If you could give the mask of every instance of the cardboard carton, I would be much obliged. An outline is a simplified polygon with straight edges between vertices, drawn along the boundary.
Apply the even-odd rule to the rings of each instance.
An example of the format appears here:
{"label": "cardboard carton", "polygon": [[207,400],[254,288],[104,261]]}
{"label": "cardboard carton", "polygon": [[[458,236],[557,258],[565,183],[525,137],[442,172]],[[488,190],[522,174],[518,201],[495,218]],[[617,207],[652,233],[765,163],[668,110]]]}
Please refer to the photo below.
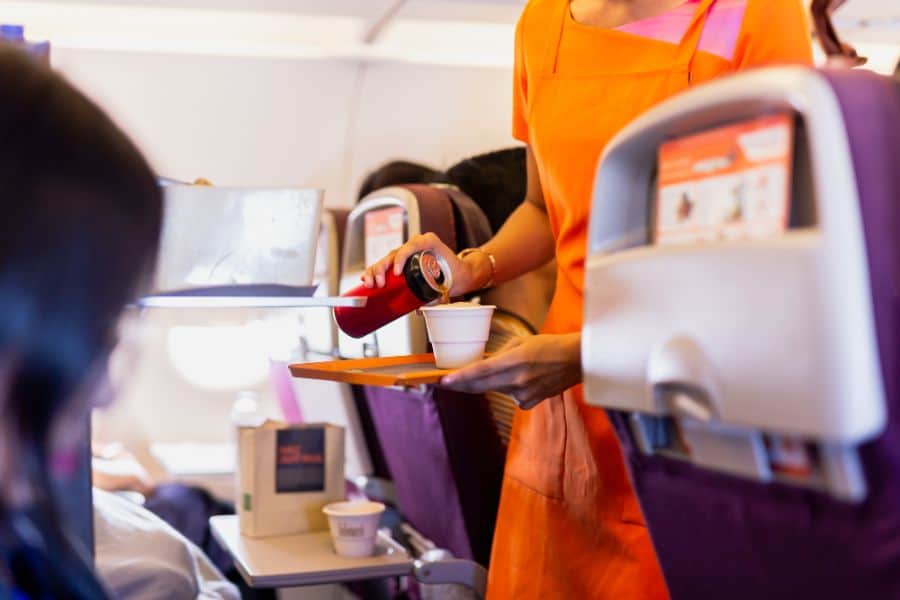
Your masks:
{"label": "cardboard carton", "polygon": [[313,424],[291,425],[276,421],[267,421],[258,427],[240,428],[238,436],[238,491],[237,505],[241,533],[251,537],[264,537],[328,530],[327,520],[320,509],[327,504],[345,498],[344,462],[344,428],[329,424]]}

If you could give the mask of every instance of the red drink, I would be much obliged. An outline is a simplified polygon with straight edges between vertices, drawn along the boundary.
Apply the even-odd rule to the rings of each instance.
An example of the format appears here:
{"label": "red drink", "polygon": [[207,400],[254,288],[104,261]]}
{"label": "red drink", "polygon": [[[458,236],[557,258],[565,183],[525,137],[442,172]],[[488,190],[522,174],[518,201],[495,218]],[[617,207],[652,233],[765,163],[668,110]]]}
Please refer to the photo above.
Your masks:
{"label": "red drink", "polygon": [[338,307],[334,309],[335,320],[342,331],[353,338],[361,338],[389,323],[445,295],[451,286],[452,282],[449,269],[445,261],[429,251],[423,251],[412,256],[408,259],[401,274],[395,276],[392,269],[385,274],[385,286],[381,288],[361,285],[343,294],[347,297],[367,297],[367,304],[363,307]]}

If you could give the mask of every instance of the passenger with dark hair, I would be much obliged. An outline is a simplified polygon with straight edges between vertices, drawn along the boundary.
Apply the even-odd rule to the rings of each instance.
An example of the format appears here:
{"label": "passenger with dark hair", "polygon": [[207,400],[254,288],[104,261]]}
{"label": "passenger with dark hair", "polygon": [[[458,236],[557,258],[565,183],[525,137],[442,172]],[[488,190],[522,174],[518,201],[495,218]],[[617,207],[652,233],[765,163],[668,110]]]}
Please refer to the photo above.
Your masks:
{"label": "passenger with dark hair", "polygon": [[364,178],[358,193],[358,200],[379,189],[396,185],[442,183],[456,186],[476,202],[487,217],[493,231],[497,232],[507,218],[523,201],[526,187],[526,176],[525,147],[516,147],[486,153],[462,160],[443,172],[423,164],[405,160],[395,160],[384,164],[372,171]]}
{"label": "passenger with dark hair", "polygon": [[158,244],[162,209],[161,198],[153,173],[137,149],[101,110],[57,75],[15,50],[0,48],[0,251],[0,598],[48,598],[91,599],[108,597],[86,558],[71,540],[51,488],[52,464],[86,446],[84,425],[101,389],[107,388],[107,360],[115,342],[120,313],[151,272]]}
{"label": "passenger with dark hair", "polygon": [[486,153],[462,160],[443,172],[423,164],[404,160],[397,160],[386,163],[371,172],[364,178],[358,193],[358,201],[376,190],[396,185],[436,183],[454,185],[468,195],[482,210],[488,218],[492,231],[496,232],[523,200],[526,187],[525,147],[516,147]]}
{"label": "passenger with dark hair", "polygon": [[384,164],[368,174],[364,179],[359,190],[357,200],[360,200],[372,192],[392,185],[442,183],[444,182],[444,176],[442,172],[422,164],[404,160],[396,160]]}
{"label": "passenger with dark hair", "polygon": [[497,232],[509,216],[522,202],[525,196],[527,178],[526,173],[526,155],[524,147],[515,147],[482,154],[464,160],[450,167],[445,174],[446,181],[460,189],[476,202],[488,218],[492,231]]}

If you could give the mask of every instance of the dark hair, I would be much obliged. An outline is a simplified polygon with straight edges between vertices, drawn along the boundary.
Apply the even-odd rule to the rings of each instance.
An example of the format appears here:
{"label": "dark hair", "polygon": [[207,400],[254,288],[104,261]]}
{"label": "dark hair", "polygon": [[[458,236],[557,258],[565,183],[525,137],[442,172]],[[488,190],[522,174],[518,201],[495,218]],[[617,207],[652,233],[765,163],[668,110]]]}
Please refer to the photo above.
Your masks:
{"label": "dark hair", "polygon": [[493,232],[497,232],[509,216],[524,200],[527,187],[526,152],[524,147],[516,147],[482,154],[464,160],[452,166],[444,173],[421,164],[405,161],[392,161],[381,166],[366,177],[359,191],[358,200],[379,189],[393,185],[431,183],[445,183],[454,185],[463,191],[480,207],[487,217]]}
{"label": "dark hair", "polygon": [[[88,372],[105,360],[115,342],[115,327],[124,305],[135,295],[142,279],[150,274],[157,250],[162,214],[161,196],[152,172],[138,150],[98,107],[56,74],[16,50],[0,46],[0,298],[0,360],[8,361],[12,369],[5,402],[0,394],[0,418],[18,437],[14,452],[28,479],[39,516],[31,520],[45,525],[50,568],[64,581],[34,581],[40,594],[56,597],[93,597],[90,584],[78,585],[66,563],[68,558],[55,507],[50,499],[48,468],[51,427],[63,412],[87,416],[89,407],[74,404]],[[0,525],[12,515],[0,505]]]}
{"label": "dark hair", "polygon": [[395,160],[382,165],[367,175],[364,179],[358,192],[357,202],[370,193],[389,186],[407,184],[442,183],[446,181],[442,172],[422,164],[401,160]]}
{"label": "dark hair", "polygon": [[487,217],[493,232],[497,232],[509,216],[522,202],[525,198],[527,187],[526,152],[524,147],[517,147],[483,154],[464,160],[449,168],[446,173],[447,182],[456,186],[469,196],[480,207]]}

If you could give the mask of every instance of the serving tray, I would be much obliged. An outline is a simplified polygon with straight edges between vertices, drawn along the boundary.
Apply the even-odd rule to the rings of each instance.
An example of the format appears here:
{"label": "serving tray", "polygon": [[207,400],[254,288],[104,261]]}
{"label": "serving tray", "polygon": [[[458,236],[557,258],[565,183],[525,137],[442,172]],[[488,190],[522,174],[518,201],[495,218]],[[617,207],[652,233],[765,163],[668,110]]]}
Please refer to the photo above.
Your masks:
{"label": "serving tray", "polygon": [[294,364],[289,367],[293,376],[299,378],[326,380],[352,384],[387,387],[396,386],[413,386],[439,383],[443,376],[454,370],[436,368],[433,354],[420,354],[396,357],[383,357]]}

